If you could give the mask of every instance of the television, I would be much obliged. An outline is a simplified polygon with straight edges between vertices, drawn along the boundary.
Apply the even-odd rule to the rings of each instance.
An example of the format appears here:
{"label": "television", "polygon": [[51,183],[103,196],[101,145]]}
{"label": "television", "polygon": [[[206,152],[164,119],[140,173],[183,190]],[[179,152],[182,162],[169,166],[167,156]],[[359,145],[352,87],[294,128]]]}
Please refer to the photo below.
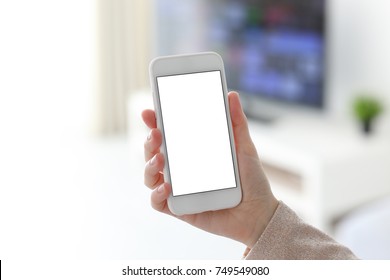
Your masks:
{"label": "television", "polygon": [[156,7],[156,51],[158,55],[164,55],[203,51],[214,51],[219,53],[224,59],[228,88],[240,92],[246,114],[250,116],[267,120],[272,119],[280,113],[293,107],[319,109],[324,108],[325,82],[325,49],[326,45],[325,34],[325,21],[326,13],[325,0],[165,0],[155,1]]}

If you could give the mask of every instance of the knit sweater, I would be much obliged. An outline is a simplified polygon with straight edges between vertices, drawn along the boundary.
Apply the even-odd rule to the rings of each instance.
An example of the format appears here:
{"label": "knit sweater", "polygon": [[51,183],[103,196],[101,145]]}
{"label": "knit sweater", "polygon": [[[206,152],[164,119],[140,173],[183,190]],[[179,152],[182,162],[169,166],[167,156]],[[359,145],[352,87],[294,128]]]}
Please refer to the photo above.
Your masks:
{"label": "knit sweater", "polygon": [[311,260],[340,259],[357,259],[357,257],[347,248],[338,243],[326,234],[302,221],[290,208],[280,201],[278,206],[271,220],[257,242],[252,249],[248,248],[244,255],[245,259],[249,260],[258,259],[284,260],[301,259]]}

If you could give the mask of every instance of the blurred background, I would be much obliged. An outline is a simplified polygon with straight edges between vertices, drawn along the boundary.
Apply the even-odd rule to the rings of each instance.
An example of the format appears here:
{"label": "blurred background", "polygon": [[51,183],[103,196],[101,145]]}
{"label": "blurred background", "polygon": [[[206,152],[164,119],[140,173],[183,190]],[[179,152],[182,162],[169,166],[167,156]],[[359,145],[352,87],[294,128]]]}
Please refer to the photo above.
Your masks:
{"label": "blurred background", "polygon": [[320,228],[351,248],[362,259],[390,259],[390,83],[388,77],[390,70],[389,2],[385,0],[239,1],[231,0],[221,1],[138,0],[22,1],[0,1],[0,258],[39,257],[105,259],[239,259],[245,249],[242,244],[206,233],[151,209],[149,202],[150,191],[143,185],[143,144],[148,131],[139,117],[142,110],[153,106],[148,78],[148,64],[154,56],[202,51],[215,51],[223,55],[229,89],[239,91],[250,122],[251,133],[263,161],[275,195],[293,208],[306,221]]}

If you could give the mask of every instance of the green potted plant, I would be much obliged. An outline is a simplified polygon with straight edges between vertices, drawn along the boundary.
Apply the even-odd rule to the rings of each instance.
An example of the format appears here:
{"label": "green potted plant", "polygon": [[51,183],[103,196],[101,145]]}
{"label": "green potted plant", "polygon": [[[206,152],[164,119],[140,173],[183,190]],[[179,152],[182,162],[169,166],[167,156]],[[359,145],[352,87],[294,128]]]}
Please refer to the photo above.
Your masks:
{"label": "green potted plant", "polygon": [[372,96],[368,95],[360,95],[355,98],[353,105],[354,112],[356,117],[361,122],[363,131],[366,134],[370,134],[372,130],[372,123],[375,118],[381,113],[383,109],[381,104],[378,99]]}

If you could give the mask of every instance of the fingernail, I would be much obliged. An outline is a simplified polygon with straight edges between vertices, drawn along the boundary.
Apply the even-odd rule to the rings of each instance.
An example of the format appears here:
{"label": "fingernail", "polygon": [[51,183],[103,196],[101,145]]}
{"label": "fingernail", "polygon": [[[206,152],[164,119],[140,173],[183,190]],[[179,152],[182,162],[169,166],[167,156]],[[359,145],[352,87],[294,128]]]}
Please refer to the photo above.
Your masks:
{"label": "fingernail", "polygon": [[151,138],[152,134],[152,130],[151,130],[148,135],[147,138],[148,142]]}
{"label": "fingernail", "polygon": [[150,165],[154,165],[155,164],[157,155],[155,155],[150,161]]}
{"label": "fingernail", "polygon": [[163,193],[164,191],[164,184],[162,184],[162,185],[158,187],[157,192],[159,193]]}

